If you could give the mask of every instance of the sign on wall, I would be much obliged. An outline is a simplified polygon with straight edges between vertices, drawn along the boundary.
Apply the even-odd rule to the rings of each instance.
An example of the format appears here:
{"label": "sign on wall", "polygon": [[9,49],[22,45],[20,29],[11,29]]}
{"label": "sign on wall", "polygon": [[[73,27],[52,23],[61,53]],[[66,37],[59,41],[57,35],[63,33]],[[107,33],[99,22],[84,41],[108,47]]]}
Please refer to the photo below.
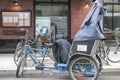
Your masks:
{"label": "sign on wall", "polygon": [[31,25],[31,12],[2,12],[2,27],[30,27]]}

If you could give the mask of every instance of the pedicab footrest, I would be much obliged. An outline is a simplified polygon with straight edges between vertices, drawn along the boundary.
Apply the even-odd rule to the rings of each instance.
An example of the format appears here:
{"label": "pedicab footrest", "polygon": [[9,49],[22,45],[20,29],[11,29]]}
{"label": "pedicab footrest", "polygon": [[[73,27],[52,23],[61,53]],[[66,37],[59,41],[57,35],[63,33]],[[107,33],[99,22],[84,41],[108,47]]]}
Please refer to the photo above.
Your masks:
{"label": "pedicab footrest", "polygon": [[74,53],[83,53],[89,55],[90,55],[94,54],[96,50],[98,45],[99,45],[99,40],[95,40],[87,41],[89,40],[85,41],[74,41],[72,45],[71,52]]}
{"label": "pedicab footrest", "polygon": [[56,68],[60,71],[67,71],[67,64],[60,64],[62,63],[58,64],[57,63]]}
{"label": "pedicab footrest", "polygon": [[56,65],[66,67],[68,65],[66,64],[58,64]]}

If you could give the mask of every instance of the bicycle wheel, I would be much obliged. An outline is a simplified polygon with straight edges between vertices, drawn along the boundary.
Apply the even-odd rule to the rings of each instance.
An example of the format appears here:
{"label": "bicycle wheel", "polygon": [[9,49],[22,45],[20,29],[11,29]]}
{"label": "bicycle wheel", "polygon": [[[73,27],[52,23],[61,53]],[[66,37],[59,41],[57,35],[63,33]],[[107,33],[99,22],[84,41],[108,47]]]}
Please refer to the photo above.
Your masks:
{"label": "bicycle wheel", "polygon": [[98,66],[94,59],[86,56],[87,57],[78,57],[74,59],[70,62],[69,69],[69,73],[70,77],[74,80],[97,80],[98,74]]}
{"label": "bicycle wheel", "polygon": [[117,52],[117,53],[110,51],[112,52],[108,53],[107,57],[110,62],[116,63],[120,62],[120,52]]}
{"label": "bicycle wheel", "polygon": [[21,42],[19,42],[16,47],[14,55],[13,59],[14,57],[14,62],[16,65],[17,67],[18,65],[18,61],[19,63],[20,57],[21,56],[23,49],[22,51],[23,43]]}
{"label": "bicycle wheel", "polygon": [[101,59],[97,53],[95,59],[97,60],[99,72],[101,72],[102,68],[102,63]]}
{"label": "bicycle wheel", "polygon": [[16,73],[16,77],[19,78],[23,73],[24,68],[25,66],[27,55],[25,54],[23,55],[22,55],[18,65]]}

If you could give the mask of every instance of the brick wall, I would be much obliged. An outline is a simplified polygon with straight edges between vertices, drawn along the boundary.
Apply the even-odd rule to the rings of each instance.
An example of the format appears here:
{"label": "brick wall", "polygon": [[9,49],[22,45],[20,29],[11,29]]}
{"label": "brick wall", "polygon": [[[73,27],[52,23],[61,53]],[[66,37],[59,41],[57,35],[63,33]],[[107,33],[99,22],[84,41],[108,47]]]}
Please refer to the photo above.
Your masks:
{"label": "brick wall", "polygon": [[[32,17],[31,26],[33,27],[29,28],[26,28],[30,31],[30,35],[33,39],[34,37],[34,27],[35,23],[33,22],[35,21],[34,18],[34,2],[33,1],[35,0],[18,0],[18,6],[15,6],[13,2],[12,4],[12,0],[0,0],[0,11],[30,11],[32,12],[31,19]],[[18,38],[22,35],[3,35],[3,30],[10,30],[13,31],[11,30],[20,31],[20,28],[5,28],[1,27],[1,21],[3,20],[0,20],[0,39],[20,39]],[[0,19],[3,19],[1,17],[0,15]],[[1,12],[0,13],[1,16]]]}

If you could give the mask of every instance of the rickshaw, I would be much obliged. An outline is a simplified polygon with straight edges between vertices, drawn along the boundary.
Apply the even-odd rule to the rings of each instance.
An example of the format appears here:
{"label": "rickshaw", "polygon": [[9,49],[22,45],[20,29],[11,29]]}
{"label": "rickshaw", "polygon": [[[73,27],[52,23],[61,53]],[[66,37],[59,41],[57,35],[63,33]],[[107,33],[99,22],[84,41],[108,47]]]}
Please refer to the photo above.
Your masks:
{"label": "rickshaw", "polygon": [[[53,43],[54,44],[48,43],[44,43],[41,47],[41,48],[32,47],[32,46],[28,40],[25,40],[24,46],[22,48],[22,53],[19,61],[18,64],[16,72],[16,77],[21,77],[22,73],[23,75],[24,68],[26,64],[27,56],[29,56],[33,62],[37,65],[35,68],[36,70],[40,70],[43,71],[45,69],[52,69],[57,70],[61,73],[63,73],[68,72],[72,80],[97,80],[99,72],[100,72],[102,67],[101,65],[101,61],[99,57],[96,53],[96,50],[99,44],[99,39],[100,41],[101,37],[97,37],[100,39],[95,38],[93,39],[83,38],[81,39],[80,36],[76,36],[79,34],[79,31],[78,31],[75,36],[73,40],[72,44],[69,48],[68,45],[70,45],[70,44],[67,40],[63,39],[59,39],[54,42],[59,44],[57,47],[59,48],[57,48],[61,54],[57,53],[55,54],[51,54],[51,47],[53,51],[52,52],[54,51],[53,45],[55,44]],[[88,14],[90,14],[92,10],[93,13],[90,15],[92,16],[98,8],[101,9],[99,12],[100,15],[103,15],[101,11],[101,10],[105,10],[102,6],[98,5],[100,3],[96,2],[98,3],[95,3]],[[52,66],[48,66],[44,65],[44,64],[46,57],[49,57],[56,63]],[[41,59],[42,60],[38,60],[35,56],[34,53],[42,54]],[[68,46],[63,49],[67,48],[65,49],[69,52],[65,54],[63,53],[65,52],[61,53],[62,48],[61,46]],[[88,17],[91,19],[89,20],[88,18],[89,23],[92,18],[93,17]],[[94,9],[96,6],[97,8],[94,11]],[[83,22],[86,22],[86,18],[85,21]],[[64,61],[62,61],[63,59],[64,58]],[[80,37],[81,40],[79,40]],[[88,24],[87,25],[89,28]],[[66,56],[67,54],[67,57],[65,57]],[[81,28],[80,30],[82,30]],[[65,56],[63,56],[64,54]]]}

